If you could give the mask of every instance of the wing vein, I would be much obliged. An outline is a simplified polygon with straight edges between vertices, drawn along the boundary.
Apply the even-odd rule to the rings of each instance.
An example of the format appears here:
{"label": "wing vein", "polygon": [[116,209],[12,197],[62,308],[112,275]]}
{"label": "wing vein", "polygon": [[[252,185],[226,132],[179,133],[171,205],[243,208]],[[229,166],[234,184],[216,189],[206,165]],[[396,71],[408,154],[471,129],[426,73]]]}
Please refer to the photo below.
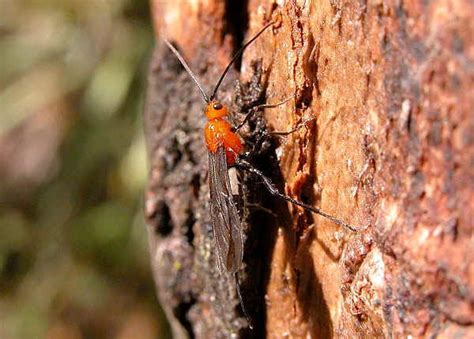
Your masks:
{"label": "wing vein", "polygon": [[232,194],[225,152],[224,147],[219,147],[216,153],[209,153],[209,177],[211,216],[216,247],[216,251],[218,266],[221,273],[225,271],[233,273],[239,270],[243,259],[243,234],[239,216]]}

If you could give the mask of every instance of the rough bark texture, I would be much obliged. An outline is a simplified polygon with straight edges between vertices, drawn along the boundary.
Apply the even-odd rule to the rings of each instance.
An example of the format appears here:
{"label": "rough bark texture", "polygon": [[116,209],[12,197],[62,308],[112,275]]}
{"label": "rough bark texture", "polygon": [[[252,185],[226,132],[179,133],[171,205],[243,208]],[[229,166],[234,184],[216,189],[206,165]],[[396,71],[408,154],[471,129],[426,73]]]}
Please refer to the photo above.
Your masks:
{"label": "rough bark texture", "polygon": [[[474,106],[474,8],[471,0],[408,1],[236,1],[152,1],[158,43],[151,63],[145,120],[150,162],[150,180],[146,195],[146,215],[149,228],[151,256],[159,298],[166,311],[176,337],[228,337],[232,332],[244,337],[300,338],[315,337],[474,337],[474,310],[472,235],[474,215],[474,124],[472,110]],[[218,96],[225,104],[233,101],[237,120],[248,104],[263,102],[274,103],[293,95],[295,99],[254,119],[246,133],[250,139],[267,127],[271,130],[288,130],[304,119],[314,118],[313,123],[284,139],[265,142],[264,149],[255,150],[254,162],[291,195],[357,226],[359,231],[353,234],[320,217],[270,198],[254,178],[241,176],[247,239],[242,284],[245,303],[254,320],[254,331],[245,330],[232,277],[221,277],[216,270],[208,211],[207,158],[201,134],[204,123],[200,94],[160,39],[164,36],[175,43],[207,88],[211,88],[237,48],[265,24],[273,20],[278,22],[246,51],[242,61],[228,77]],[[273,210],[276,216],[256,208],[256,204]],[[239,76],[242,85],[236,92],[234,82]]]}

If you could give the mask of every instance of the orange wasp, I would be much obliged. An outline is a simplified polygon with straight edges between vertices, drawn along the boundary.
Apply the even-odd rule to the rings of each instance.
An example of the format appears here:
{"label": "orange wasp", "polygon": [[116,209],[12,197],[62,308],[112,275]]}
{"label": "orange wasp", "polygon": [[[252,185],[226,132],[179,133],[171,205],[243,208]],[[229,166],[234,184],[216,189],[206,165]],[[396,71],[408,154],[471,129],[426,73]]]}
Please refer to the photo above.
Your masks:
{"label": "orange wasp", "polygon": [[292,198],[281,193],[270,180],[259,170],[255,168],[241,157],[244,147],[242,140],[236,132],[247,120],[252,111],[248,114],[239,126],[233,127],[226,119],[229,110],[215,98],[219,88],[230,68],[248,46],[258,38],[263,32],[275,23],[271,22],[263,27],[256,35],[241,47],[231,60],[221,75],[211,95],[209,97],[195,75],[180,54],[169,41],[164,40],[169,48],[173,52],[199,89],[206,104],[205,115],[208,121],[204,129],[204,135],[209,157],[210,212],[216,249],[217,262],[220,274],[229,273],[235,274],[237,282],[237,290],[243,311],[248,321],[249,318],[243,304],[239,288],[237,273],[242,266],[243,256],[243,231],[238,211],[233,198],[228,171],[229,167],[234,166],[244,169],[259,177],[271,194],[279,197],[291,203],[302,207],[352,231],[357,231],[354,227],[347,223],[314,207]]}

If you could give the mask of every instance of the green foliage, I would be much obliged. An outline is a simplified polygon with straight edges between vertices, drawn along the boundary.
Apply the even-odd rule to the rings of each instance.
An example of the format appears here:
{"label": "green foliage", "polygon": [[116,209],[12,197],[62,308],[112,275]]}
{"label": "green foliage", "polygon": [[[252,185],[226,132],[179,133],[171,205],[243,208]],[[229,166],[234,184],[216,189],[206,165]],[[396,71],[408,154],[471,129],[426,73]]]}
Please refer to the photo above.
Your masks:
{"label": "green foliage", "polygon": [[146,157],[141,118],[146,80],[147,62],[153,43],[147,0],[72,0],[2,0],[0,5],[0,201],[0,338],[153,338],[169,336],[163,316],[157,306],[149,263],[146,234],[142,213],[142,196],[146,178]]}

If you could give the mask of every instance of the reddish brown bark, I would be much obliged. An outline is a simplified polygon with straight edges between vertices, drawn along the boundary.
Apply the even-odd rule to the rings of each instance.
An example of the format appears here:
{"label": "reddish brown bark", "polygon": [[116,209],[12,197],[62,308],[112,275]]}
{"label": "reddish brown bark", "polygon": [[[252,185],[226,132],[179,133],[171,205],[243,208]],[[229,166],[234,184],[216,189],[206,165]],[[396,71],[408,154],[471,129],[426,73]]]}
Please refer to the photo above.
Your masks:
{"label": "reddish brown bark", "polygon": [[[249,1],[239,6],[230,1],[153,2],[157,47],[151,64],[146,121],[151,170],[146,202],[153,266],[160,299],[168,314],[176,336],[224,337],[242,327],[232,280],[217,275],[212,257],[212,240],[208,232],[209,221],[206,181],[207,159],[199,128],[203,125],[202,102],[196,89],[160,40],[163,35],[175,42],[207,87],[212,86],[244,36],[248,38],[271,19],[279,22],[245,52],[239,72],[243,84],[256,80],[254,62],[259,60],[263,71],[259,86],[244,87],[242,94],[258,96],[260,90],[266,91],[265,102],[276,102],[293,95],[295,100],[264,113],[270,130],[286,130],[312,116],[316,121],[282,141],[276,150],[280,170],[269,171],[274,180],[282,179],[282,187],[293,197],[304,200],[358,227],[358,233],[349,232],[324,219],[283,203],[274,210],[278,217],[257,217],[250,211],[243,294],[256,316],[256,331],[239,332],[242,336],[269,337],[394,337],[411,335],[415,337],[469,337],[474,335],[472,242],[474,174],[474,123],[470,109],[474,104],[474,8],[471,1],[400,2],[288,1]],[[224,102],[230,102],[236,72],[230,75],[219,95]]]}

